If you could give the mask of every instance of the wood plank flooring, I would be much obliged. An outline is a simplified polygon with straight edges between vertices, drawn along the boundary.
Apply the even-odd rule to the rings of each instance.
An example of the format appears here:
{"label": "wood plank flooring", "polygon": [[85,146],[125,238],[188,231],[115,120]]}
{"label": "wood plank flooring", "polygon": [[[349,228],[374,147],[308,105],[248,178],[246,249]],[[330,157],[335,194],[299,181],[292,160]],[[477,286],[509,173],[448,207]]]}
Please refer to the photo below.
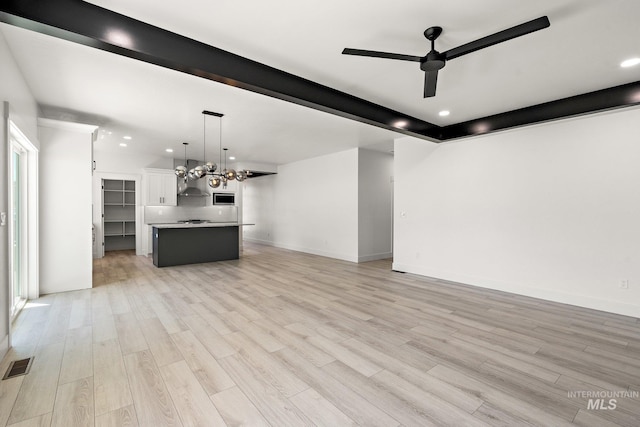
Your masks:
{"label": "wood plank flooring", "polygon": [[[14,324],[14,347],[0,365],[3,374],[11,360],[35,355],[30,374],[0,382],[0,425],[61,426],[225,426],[348,426],[418,426],[525,425],[640,426],[640,319],[627,317],[390,271],[389,260],[357,264],[246,243],[241,260],[157,269],[149,259],[127,252],[111,253],[94,263],[94,289],[50,295],[29,302]],[[636,393],[616,400],[614,409],[595,409],[583,392],[596,393],[608,391]]]}

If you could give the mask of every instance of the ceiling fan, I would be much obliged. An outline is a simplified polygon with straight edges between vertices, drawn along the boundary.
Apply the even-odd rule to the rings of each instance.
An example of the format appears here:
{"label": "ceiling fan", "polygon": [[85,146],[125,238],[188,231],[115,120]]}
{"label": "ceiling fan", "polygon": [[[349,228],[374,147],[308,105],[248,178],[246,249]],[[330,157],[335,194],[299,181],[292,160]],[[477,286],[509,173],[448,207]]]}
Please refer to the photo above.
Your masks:
{"label": "ceiling fan", "polygon": [[515,38],[549,27],[550,23],[547,15],[527,22],[465,44],[441,53],[435,50],[435,41],[443,31],[442,27],[431,27],[424,31],[424,36],[431,41],[431,50],[424,57],[366,50],[345,48],[341,54],[383,58],[416,62],[420,62],[420,67],[425,73],[424,98],[435,96],[438,73],[445,66],[447,61],[508,40]]}

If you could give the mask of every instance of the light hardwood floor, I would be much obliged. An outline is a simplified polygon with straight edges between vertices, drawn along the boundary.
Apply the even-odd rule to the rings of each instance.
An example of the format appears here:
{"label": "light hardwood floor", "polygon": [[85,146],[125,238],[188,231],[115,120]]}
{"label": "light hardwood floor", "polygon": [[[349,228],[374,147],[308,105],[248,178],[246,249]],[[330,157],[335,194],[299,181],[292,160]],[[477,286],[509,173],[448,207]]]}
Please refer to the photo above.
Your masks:
{"label": "light hardwood floor", "polygon": [[3,374],[10,360],[35,355],[30,374],[0,382],[0,425],[39,426],[104,426],[225,425],[278,426],[319,425],[412,426],[535,425],[640,426],[640,398],[617,398],[615,409],[588,409],[588,398],[570,396],[567,392],[640,391],[640,323],[637,319],[409,275],[391,272],[389,260],[355,264],[263,246],[246,244],[241,260],[157,269],[148,258],[116,252],[94,262],[94,289],[45,296],[29,303],[14,324],[14,347],[0,365]]}

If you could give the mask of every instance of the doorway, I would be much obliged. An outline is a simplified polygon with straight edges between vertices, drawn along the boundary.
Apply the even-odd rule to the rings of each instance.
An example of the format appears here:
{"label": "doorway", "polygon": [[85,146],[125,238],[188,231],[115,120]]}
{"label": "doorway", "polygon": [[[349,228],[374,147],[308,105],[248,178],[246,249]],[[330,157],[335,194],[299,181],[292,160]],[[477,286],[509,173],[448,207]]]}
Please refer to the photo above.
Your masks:
{"label": "doorway", "polygon": [[102,203],[103,257],[106,251],[136,250],[136,182],[133,180],[124,180],[102,179]]}
{"label": "doorway", "polygon": [[104,257],[106,252],[117,250],[135,250],[136,255],[147,255],[143,252],[141,237],[142,214],[141,205],[141,175],[104,172],[96,172],[93,177],[93,234],[94,238],[93,251],[93,259],[99,259]]}

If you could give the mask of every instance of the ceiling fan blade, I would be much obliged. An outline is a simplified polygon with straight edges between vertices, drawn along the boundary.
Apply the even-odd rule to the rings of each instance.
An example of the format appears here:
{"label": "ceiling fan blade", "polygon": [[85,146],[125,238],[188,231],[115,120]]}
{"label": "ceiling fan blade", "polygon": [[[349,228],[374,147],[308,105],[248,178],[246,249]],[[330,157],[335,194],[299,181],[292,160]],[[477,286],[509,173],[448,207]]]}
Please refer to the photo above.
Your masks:
{"label": "ceiling fan blade", "polygon": [[434,97],[436,93],[436,89],[438,73],[438,69],[433,71],[426,71],[425,73],[424,96],[424,98],[430,97]]}
{"label": "ceiling fan blade", "polygon": [[468,43],[444,52],[447,60],[453,59],[466,54],[512,39],[549,27],[550,23],[547,15],[533,20],[510,28]]}
{"label": "ceiling fan blade", "polygon": [[342,52],[342,54],[350,55],[382,58],[408,61],[419,62],[422,60],[422,57],[416,56],[399,54],[365,50],[345,48]]}

